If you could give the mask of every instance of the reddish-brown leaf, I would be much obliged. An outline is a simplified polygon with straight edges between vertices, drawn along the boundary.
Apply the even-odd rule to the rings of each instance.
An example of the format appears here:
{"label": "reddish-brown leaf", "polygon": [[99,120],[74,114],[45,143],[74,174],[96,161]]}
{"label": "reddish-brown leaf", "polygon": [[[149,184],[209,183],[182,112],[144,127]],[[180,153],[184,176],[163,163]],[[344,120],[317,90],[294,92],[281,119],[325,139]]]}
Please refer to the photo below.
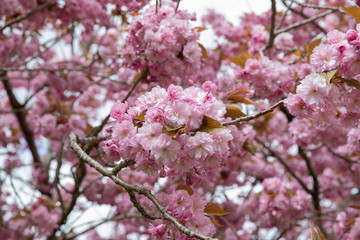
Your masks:
{"label": "reddish-brown leaf", "polygon": [[200,43],[198,43],[198,44],[201,49],[202,54],[202,58],[208,59],[208,55],[205,47]]}
{"label": "reddish-brown leaf", "polygon": [[204,27],[195,27],[195,28],[198,32],[202,32],[203,31],[208,29]]}
{"label": "reddish-brown leaf", "polygon": [[352,17],[359,23],[360,21],[360,8],[355,6],[347,7],[343,6],[342,4],[341,6],[345,13]]}
{"label": "reddish-brown leaf", "polygon": [[242,97],[237,95],[233,95],[233,96],[228,97],[228,100],[230,100],[234,102],[237,102],[247,104],[255,105],[255,103],[251,100],[247,98]]}
{"label": "reddish-brown leaf", "polygon": [[220,216],[223,215],[227,215],[231,213],[231,212],[224,211],[220,206],[214,203],[209,203],[205,206],[204,213],[206,213],[212,215],[216,215]]}
{"label": "reddish-brown leaf", "polygon": [[165,130],[171,137],[176,138],[177,135],[182,133],[187,127],[187,125],[185,124],[179,127],[176,127],[174,128],[165,123],[164,122],[164,126]]}
{"label": "reddish-brown leaf", "polygon": [[177,190],[183,190],[187,191],[190,196],[193,195],[194,191],[193,190],[190,186],[181,184],[177,186],[176,189]]}
{"label": "reddish-brown leaf", "polygon": [[201,132],[206,132],[210,134],[212,134],[220,130],[225,129],[227,128],[223,126],[222,125],[222,124],[216,120],[210,117],[206,116],[204,116],[201,127],[197,130]]}
{"label": "reddish-brown leaf", "polygon": [[230,118],[234,119],[246,116],[241,110],[241,105],[237,104],[226,104],[226,114],[223,116],[228,117],[232,117]]}

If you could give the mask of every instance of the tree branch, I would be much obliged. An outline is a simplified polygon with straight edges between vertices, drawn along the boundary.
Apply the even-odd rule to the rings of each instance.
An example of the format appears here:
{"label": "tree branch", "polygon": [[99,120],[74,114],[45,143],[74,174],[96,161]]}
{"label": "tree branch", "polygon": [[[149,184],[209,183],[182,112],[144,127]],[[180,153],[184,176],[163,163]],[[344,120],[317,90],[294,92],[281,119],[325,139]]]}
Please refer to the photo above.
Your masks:
{"label": "tree branch", "polygon": [[47,2],[43,4],[36,8],[32,11],[24,15],[21,15],[7,22],[4,26],[0,28],[0,33],[5,29],[8,27],[12,26],[12,25],[20,22],[32,16],[38,12],[41,11],[46,8],[49,8],[56,5],[57,4],[49,3],[51,2]]}
{"label": "tree branch", "polygon": [[[13,92],[11,83],[7,75],[7,72],[1,71],[0,74],[0,78],[3,84],[8,96],[9,100],[9,102],[19,123],[21,129],[27,142],[33,158],[35,168],[37,168],[41,167],[41,160],[36,147],[33,133],[29,126],[27,121],[26,118],[26,111],[23,111],[24,107],[22,103],[21,105],[16,98],[16,97]],[[40,192],[45,195],[50,196],[50,193],[46,191],[39,189]]]}
{"label": "tree branch", "polygon": [[252,119],[256,119],[264,115],[273,111],[278,107],[284,103],[283,100],[281,100],[274,105],[267,109],[259,112],[253,115],[248,116],[244,117],[241,117],[234,120],[228,122],[222,123],[223,126],[234,125],[240,122],[254,120]]}
{"label": "tree branch", "polygon": [[214,238],[207,237],[197,233],[189,229],[184,226],[175,218],[169,214],[166,210],[164,206],[162,206],[155,196],[148,190],[135,185],[128,184],[115,176],[110,171],[105,168],[83,151],[77,142],[78,137],[72,132],[69,137],[70,143],[71,148],[73,149],[80,159],[88,164],[92,167],[96,169],[101,174],[108,177],[112,180],[117,184],[124,188],[127,192],[131,191],[136,192],[148,198],[155,206],[163,216],[165,220],[170,222],[183,233],[191,237],[194,237],[203,240],[211,240]]}
{"label": "tree branch", "polygon": [[321,219],[322,215],[321,209],[319,196],[320,192],[320,189],[318,180],[317,175],[311,164],[311,161],[304,151],[302,147],[298,147],[299,155],[305,160],[308,171],[313,180],[312,199],[316,215],[315,222],[316,224],[324,235],[327,236],[326,232]]}
{"label": "tree branch", "polygon": [[313,195],[313,193],[306,185],[296,174],[285,161],[279,154],[274,151],[269,147],[262,141],[257,137],[255,137],[255,140],[260,143],[263,147],[267,149],[271,155],[275,157],[285,168],[290,174],[290,175],[294,177],[297,181],[308,194]]}
{"label": "tree branch", "polygon": [[336,11],[334,10],[329,10],[315,16],[304,20],[305,21],[298,22],[283,28],[275,31],[275,35],[277,35],[281,33],[286,32],[288,31],[299,27],[312,22],[318,19],[326,16]]}
{"label": "tree branch", "polygon": [[264,51],[269,48],[272,47],[274,40],[274,39],[276,35],[274,33],[277,10],[276,7],[276,2],[275,0],[271,0],[271,7],[272,11],[271,16],[271,20],[269,32],[269,39],[266,45],[263,46],[259,51],[260,56],[263,57],[264,57]]}

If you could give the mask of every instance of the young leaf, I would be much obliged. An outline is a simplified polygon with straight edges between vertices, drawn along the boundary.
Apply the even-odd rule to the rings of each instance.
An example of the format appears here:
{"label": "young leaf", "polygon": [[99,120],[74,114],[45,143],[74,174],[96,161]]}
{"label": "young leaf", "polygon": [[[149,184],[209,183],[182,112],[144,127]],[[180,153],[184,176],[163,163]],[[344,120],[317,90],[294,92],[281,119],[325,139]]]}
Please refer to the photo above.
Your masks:
{"label": "young leaf", "polygon": [[198,31],[196,32],[201,32],[205,30],[207,30],[207,28],[203,27],[196,27],[194,28]]}
{"label": "young leaf", "polygon": [[194,191],[193,190],[190,186],[181,184],[177,186],[175,190],[183,190],[187,191],[190,196],[193,195]]}
{"label": "young leaf", "polygon": [[223,225],[219,224],[219,222],[210,216],[206,215],[204,216],[208,217],[213,224],[218,226],[222,226]]}
{"label": "young leaf", "polygon": [[311,240],[327,240],[323,234],[316,225],[311,222]]}
{"label": "young leaf", "polygon": [[171,137],[176,138],[176,136],[187,128],[187,125],[185,124],[182,126],[174,128],[170,126],[165,123],[164,122],[164,126],[165,130]]}
{"label": "young leaf", "polygon": [[241,105],[237,104],[226,104],[226,114],[223,116],[228,117],[232,117],[230,118],[234,119],[246,116],[241,110]]}
{"label": "young leaf", "polygon": [[309,46],[308,47],[308,51],[307,51],[310,56],[313,52],[314,48],[318,46],[323,41],[321,40],[323,39],[319,38],[317,39],[316,39],[310,42]]}
{"label": "young leaf", "polygon": [[352,17],[359,23],[360,21],[360,8],[358,7],[353,6],[351,7],[345,7],[342,5],[340,5],[346,14],[347,14]]}
{"label": "young leaf", "polygon": [[135,116],[134,119],[135,120],[142,121],[140,122],[145,122],[145,117],[146,111],[142,112],[142,113]]}
{"label": "young leaf", "polygon": [[237,102],[247,104],[255,105],[255,103],[251,100],[250,99],[235,95],[228,97],[228,100],[230,100],[234,102]]}
{"label": "young leaf", "polygon": [[201,127],[197,130],[201,132],[205,132],[211,134],[212,134],[220,130],[225,129],[227,128],[223,126],[222,125],[222,124],[216,120],[210,117],[206,116],[204,116]]}
{"label": "young leaf", "polygon": [[204,213],[206,213],[212,215],[216,215],[220,216],[223,215],[227,215],[231,213],[231,212],[224,211],[221,207],[214,203],[209,203],[205,206]]}
{"label": "young leaf", "polygon": [[248,139],[246,139],[245,144],[244,142],[243,149],[244,149],[250,153],[251,155],[255,155],[256,153],[256,148],[253,142],[254,141],[252,141]]}
{"label": "young leaf", "polygon": [[352,205],[348,207],[353,208],[359,210],[360,210],[360,206],[358,205]]}
{"label": "young leaf", "polygon": [[339,70],[336,69],[332,70],[319,73],[319,75],[325,78],[328,85],[329,83],[330,85],[331,80],[335,77],[338,71]]}
{"label": "young leaf", "polygon": [[241,67],[242,68],[244,68],[246,63],[249,58],[255,59],[254,58],[254,56],[247,54],[249,53],[243,52],[239,55],[241,56],[236,56],[228,58],[227,59],[233,63]]}
{"label": "young leaf", "polygon": [[244,94],[251,93],[250,91],[240,88],[238,89],[236,89],[228,93],[223,99],[227,99],[232,96],[240,95]]}
{"label": "young leaf", "polygon": [[208,59],[208,55],[205,47],[200,43],[198,43],[198,44],[201,49],[202,55],[201,59],[202,58]]}
{"label": "young leaf", "polygon": [[344,83],[351,87],[354,87],[358,90],[360,90],[360,81],[359,81],[355,79],[342,79]]}

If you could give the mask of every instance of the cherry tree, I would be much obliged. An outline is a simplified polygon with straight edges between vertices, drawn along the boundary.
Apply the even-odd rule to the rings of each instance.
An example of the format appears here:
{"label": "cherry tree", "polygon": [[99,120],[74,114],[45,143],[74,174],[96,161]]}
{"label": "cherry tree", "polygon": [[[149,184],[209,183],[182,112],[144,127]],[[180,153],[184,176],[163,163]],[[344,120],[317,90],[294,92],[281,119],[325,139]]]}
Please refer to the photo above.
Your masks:
{"label": "cherry tree", "polygon": [[[201,18],[201,24],[195,21],[200,17],[182,8],[181,1],[111,0],[3,0],[0,7],[0,152],[0,239],[231,239],[360,239],[360,23],[360,1],[340,0],[271,0],[271,9],[262,14],[246,13],[235,26],[213,9]],[[198,40],[203,31],[213,31],[215,48],[207,48]],[[78,220],[90,210],[96,208],[106,212],[106,218]]]}

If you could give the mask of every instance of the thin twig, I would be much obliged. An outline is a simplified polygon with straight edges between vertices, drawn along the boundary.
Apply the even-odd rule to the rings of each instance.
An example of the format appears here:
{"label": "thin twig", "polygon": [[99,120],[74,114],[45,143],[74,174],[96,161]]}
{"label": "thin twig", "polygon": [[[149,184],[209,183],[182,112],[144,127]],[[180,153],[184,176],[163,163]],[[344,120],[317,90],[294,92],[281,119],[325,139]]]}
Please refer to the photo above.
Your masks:
{"label": "thin twig", "polygon": [[49,2],[48,2],[41,5],[32,11],[24,15],[21,15],[7,22],[4,26],[0,28],[0,33],[5,29],[8,27],[12,26],[12,25],[20,22],[32,16],[38,12],[43,10],[43,9],[51,7],[57,5]]}
{"label": "thin twig", "polygon": [[138,186],[127,183],[115,176],[108,170],[96,161],[90,157],[84,151],[78,144],[77,141],[78,137],[72,132],[69,137],[71,147],[80,159],[88,164],[92,167],[96,169],[101,174],[108,177],[112,180],[118,185],[124,188],[127,192],[131,191],[136,192],[148,198],[155,206],[163,216],[165,220],[170,222],[183,233],[191,237],[194,237],[203,240],[211,240],[214,238],[204,236],[195,232],[184,226],[175,218],[168,213],[165,208],[158,200],[149,190],[142,188]]}
{"label": "thin twig", "polygon": [[327,236],[325,229],[321,220],[322,214],[321,210],[319,194],[320,194],[320,188],[319,183],[316,172],[315,171],[312,166],[311,161],[307,155],[304,151],[302,147],[298,147],[298,151],[300,156],[305,160],[308,171],[313,180],[312,196],[312,200],[314,207],[316,215],[315,222],[316,224],[324,235]]}
{"label": "thin twig", "polygon": [[111,172],[113,175],[117,175],[122,169],[130,166],[135,164],[136,162],[134,160],[130,159],[126,159],[124,160],[114,167]]}
{"label": "thin twig", "polygon": [[321,6],[312,4],[302,3],[296,0],[292,0],[292,1],[301,6],[308,8],[318,9],[322,9],[338,11],[342,13],[345,13],[341,8],[328,6]]}
{"label": "thin twig", "polygon": [[282,17],[276,29],[278,29],[276,30],[280,29],[283,24],[288,12],[289,12],[290,9],[292,4],[293,4],[293,0],[291,2],[287,7],[283,15],[282,16]]}
{"label": "thin twig", "polygon": [[351,164],[353,163],[356,164],[360,164],[359,162],[343,156],[333,151],[328,145],[329,144],[324,143],[324,145],[329,152],[333,155],[341,159],[342,159]]}
{"label": "thin twig", "polygon": [[284,103],[283,99],[274,105],[267,109],[259,112],[253,115],[248,116],[244,117],[241,117],[228,122],[222,123],[223,126],[234,125],[240,122],[254,120],[252,119],[256,119],[264,115],[273,111],[278,107]]}
{"label": "thin twig", "polygon": [[264,57],[264,51],[269,48],[272,47],[274,40],[274,39],[276,35],[274,33],[276,17],[277,10],[276,7],[276,2],[275,0],[271,0],[271,8],[272,12],[271,15],[271,19],[269,33],[269,39],[266,45],[263,46],[259,51],[260,56],[263,57]]}
{"label": "thin twig", "polygon": [[175,10],[175,14],[178,10],[179,6],[181,0],[177,0],[177,4]]}
{"label": "thin twig", "polygon": [[104,156],[103,157],[103,152],[100,148],[98,144],[96,144],[95,147],[98,153],[98,155],[99,159],[103,162],[105,166],[110,167],[115,167],[116,165],[117,164],[113,164],[106,160]]}
{"label": "thin twig", "polygon": [[304,20],[305,21],[298,22],[283,28],[275,31],[275,36],[281,33],[286,32],[293,29],[297,28],[312,22],[318,19],[326,16],[336,11],[332,10],[329,10],[315,16]]}
{"label": "thin twig", "polygon": [[[149,70],[147,66],[135,80],[133,84],[129,90],[127,94],[122,100],[121,102],[124,103],[130,96],[138,84],[148,76]],[[103,128],[107,123],[110,118],[110,114],[108,114],[103,120],[100,125],[92,129],[86,136],[89,137],[93,136],[97,136]]]}
{"label": "thin twig", "polygon": [[69,240],[74,239],[82,235],[87,232],[92,230],[108,222],[113,221],[119,221],[124,219],[133,218],[138,218],[143,217],[139,214],[128,214],[130,215],[125,214],[123,215],[117,216],[110,218],[101,220],[101,221],[96,224],[91,226],[88,228],[72,236],[64,239],[65,240]]}
{"label": "thin twig", "polygon": [[313,193],[306,185],[296,174],[290,167],[282,157],[268,146],[262,141],[257,137],[255,135],[255,140],[260,143],[263,147],[267,149],[271,155],[275,157],[285,168],[290,174],[290,175],[294,177],[297,181],[308,194],[312,195]]}

